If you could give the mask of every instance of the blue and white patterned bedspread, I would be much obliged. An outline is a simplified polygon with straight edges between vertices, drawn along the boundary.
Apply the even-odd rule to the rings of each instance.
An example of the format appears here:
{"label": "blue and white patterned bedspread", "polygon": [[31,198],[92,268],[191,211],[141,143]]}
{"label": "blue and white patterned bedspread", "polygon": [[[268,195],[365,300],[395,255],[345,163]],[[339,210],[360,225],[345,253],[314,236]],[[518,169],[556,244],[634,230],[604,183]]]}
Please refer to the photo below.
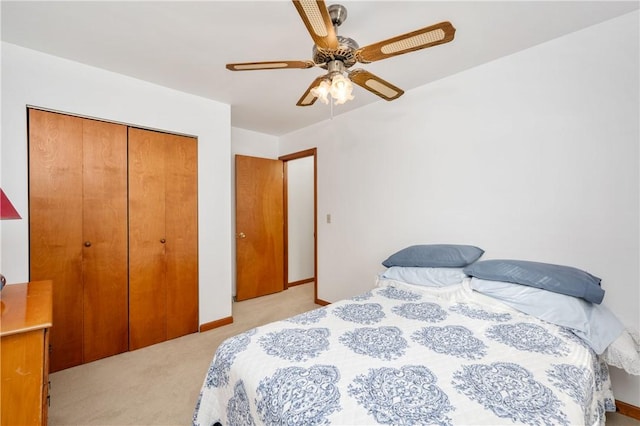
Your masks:
{"label": "blue and white patterned bedspread", "polygon": [[607,366],[582,341],[567,330],[520,313],[473,291],[466,285],[435,294],[429,290],[393,281],[382,281],[380,286],[361,296],[339,302],[281,321],[262,326],[225,340],[218,349],[205,378],[193,418],[193,425],[267,425],[382,424],[404,425],[505,424],[554,425],[603,424],[606,412],[615,409]]}

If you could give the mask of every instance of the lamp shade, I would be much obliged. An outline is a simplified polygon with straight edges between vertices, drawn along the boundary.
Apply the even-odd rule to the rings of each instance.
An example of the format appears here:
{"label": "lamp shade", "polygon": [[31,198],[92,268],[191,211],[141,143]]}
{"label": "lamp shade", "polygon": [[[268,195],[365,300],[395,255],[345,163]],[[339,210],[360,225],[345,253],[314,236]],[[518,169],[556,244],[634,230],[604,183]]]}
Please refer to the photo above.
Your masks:
{"label": "lamp shade", "polygon": [[2,189],[0,189],[0,220],[13,219],[21,219],[21,217],[8,198]]}

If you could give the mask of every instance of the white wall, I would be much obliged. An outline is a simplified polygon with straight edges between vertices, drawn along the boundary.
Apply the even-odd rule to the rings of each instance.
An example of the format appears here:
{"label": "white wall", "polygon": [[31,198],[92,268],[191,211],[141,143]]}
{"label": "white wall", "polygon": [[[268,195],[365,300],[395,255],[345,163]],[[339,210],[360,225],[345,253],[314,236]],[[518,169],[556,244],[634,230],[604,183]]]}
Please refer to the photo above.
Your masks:
{"label": "white wall", "polygon": [[231,304],[230,155],[230,106],[169,89],[138,80],[2,42],[2,99],[1,186],[9,193],[23,220],[2,222],[1,234],[0,268],[10,282],[23,282],[29,280],[28,259],[28,175],[26,106],[30,105],[107,120],[196,136],[198,140],[198,187],[200,324],[231,316]]}
{"label": "white wall", "polygon": [[242,155],[266,158],[277,159],[279,155],[278,148],[278,137],[244,129],[233,127],[231,129],[231,147],[232,161],[236,154]]}
{"label": "white wall", "polygon": [[[385,257],[399,249],[415,243],[469,243],[486,249],[485,258],[512,258],[569,265],[587,270],[603,279],[605,302],[629,326],[637,329],[640,323],[639,164],[639,74],[638,11],[410,91],[393,103],[379,102],[280,138],[280,152],[318,147],[318,217],[332,214],[332,224],[318,220],[318,298],[332,302],[370,289]],[[640,380],[612,368],[616,398],[640,407]],[[372,96],[361,89],[354,96]]]}
{"label": "white wall", "polygon": [[305,280],[314,277],[314,248],[314,156],[287,161],[287,195],[288,217],[288,283]]}

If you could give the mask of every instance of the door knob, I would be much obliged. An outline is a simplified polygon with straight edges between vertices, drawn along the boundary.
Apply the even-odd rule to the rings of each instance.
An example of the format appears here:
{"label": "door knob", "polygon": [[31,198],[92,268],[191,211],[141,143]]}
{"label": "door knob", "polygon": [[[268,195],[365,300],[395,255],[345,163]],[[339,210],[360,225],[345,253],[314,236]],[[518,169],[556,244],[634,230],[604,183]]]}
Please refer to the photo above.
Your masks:
{"label": "door knob", "polygon": [[162,244],[166,243],[166,239],[165,238],[161,238],[163,239],[160,239],[160,241]]}
{"label": "door knob", "polygon": [[84,244],[85,247],[89,247],[91,246],[91,242],[89,241],[85,241]]}
{"label": "door knob", "polygon": [[241,239],[242,239],[246,238],[246,234],[242,232],[241,232],[236,236]]}

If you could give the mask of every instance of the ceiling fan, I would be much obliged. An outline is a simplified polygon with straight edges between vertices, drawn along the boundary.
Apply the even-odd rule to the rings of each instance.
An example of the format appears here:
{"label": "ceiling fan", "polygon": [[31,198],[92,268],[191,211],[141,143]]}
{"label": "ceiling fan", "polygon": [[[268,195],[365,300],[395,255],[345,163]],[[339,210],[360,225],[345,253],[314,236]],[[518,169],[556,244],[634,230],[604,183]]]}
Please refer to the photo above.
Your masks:
{"label": "ceiling fan", "polygon": [[337,4],[331,5],[327,8],[323,0],[292,0],[314,42],[312,60],[253,62],[227,64],[226,68],[233,71],[276,69],[303,69],[318,66],[327,70],[326,74],[316,78],[297,102],[297,106],[311,106],[319,97],[324,103],[328,103],[328,94],[332,97],[337,105],[353,98],[351,81],[387,101],[395,100],[405,92],[401,89],[364,69],[348,70],[357,63],[368,63],[449,42],[454,39],[455,29],[451,23],[446,21],[366,46],[361,48],[353,39],[337,35],[337,28],[346,20],[347,11],[344,6]]}

